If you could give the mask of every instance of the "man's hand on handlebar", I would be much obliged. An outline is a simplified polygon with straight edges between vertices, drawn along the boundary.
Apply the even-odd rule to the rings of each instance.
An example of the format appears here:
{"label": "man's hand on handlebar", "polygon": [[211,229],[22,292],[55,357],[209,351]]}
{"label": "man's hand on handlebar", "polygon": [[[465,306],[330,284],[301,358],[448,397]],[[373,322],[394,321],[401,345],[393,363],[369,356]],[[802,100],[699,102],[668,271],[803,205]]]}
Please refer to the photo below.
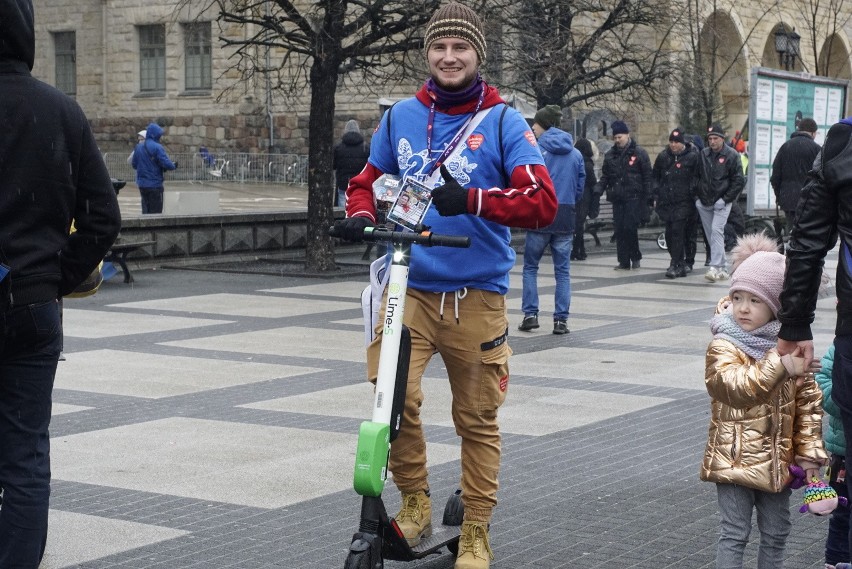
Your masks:
{"label": "man's hand on handlebar", "polygon": [[363,242],[364,230],[369,227],[375,227],[375,225],[368,217],[353,217],[335,222],[334,229],[337,237],[347,241],[356,242]]}

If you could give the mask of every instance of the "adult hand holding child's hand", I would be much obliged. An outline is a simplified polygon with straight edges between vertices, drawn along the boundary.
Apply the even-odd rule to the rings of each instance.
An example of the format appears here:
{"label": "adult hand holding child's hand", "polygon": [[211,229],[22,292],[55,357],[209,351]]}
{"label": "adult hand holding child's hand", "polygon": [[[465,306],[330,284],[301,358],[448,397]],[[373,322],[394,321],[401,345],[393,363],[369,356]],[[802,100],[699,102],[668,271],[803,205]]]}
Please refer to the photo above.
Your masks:
{"label": "adult hand holding child's hand", "polygon": [[807,381],[814,381],[814,373],[820,371],[821,367],[819,361],[803,357],[803,350],[799,345],[792,353],[781,356],[782,363],[790,376],[796,378],[796,384],[799,388]]}

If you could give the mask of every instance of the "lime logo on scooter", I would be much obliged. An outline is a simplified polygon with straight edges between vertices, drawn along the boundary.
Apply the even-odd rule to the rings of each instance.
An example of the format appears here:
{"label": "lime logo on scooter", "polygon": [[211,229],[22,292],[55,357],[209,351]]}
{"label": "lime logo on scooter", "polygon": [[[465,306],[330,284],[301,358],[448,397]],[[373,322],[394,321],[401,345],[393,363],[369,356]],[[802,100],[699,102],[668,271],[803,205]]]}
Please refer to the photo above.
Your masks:
{"label": "lime logo on scooter", "polygon": [[394,316],[399,306],[401,288],[398,283],[390,283],[388,287],[388,296],[386,308],[386,314],[384,330],[384,335],[389,335],[393,334],[392,324]]}

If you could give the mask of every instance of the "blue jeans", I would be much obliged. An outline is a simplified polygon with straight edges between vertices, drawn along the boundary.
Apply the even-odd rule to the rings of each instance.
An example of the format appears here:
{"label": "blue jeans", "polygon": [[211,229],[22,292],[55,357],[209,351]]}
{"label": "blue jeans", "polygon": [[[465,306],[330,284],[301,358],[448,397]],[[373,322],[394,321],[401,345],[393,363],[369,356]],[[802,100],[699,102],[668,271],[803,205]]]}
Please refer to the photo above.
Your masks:
{"label": "blue jeans", "polygon": [[7,569],[37,569],[43,556],[47,535],[50,483],[49,438],[53,385],[61,344],[62,333],[58,300],[44,303],[12,308],[0,313],[0,485],[3,489],[3,499],[0,511],[0,567]]}
{"label": "blue jeans", "polygon": [[528,231],[525,240],[523,276],[522,309],[524,315],[539,314],[539,302],[537,284],[537,278],[539,263],[548,244],[552,253],[556,283],[554,320],[567,320],[569,313],[571,291],[570,286],[570,257],[574,237],[572,233],[560,234],[545,233],[534,231]]}

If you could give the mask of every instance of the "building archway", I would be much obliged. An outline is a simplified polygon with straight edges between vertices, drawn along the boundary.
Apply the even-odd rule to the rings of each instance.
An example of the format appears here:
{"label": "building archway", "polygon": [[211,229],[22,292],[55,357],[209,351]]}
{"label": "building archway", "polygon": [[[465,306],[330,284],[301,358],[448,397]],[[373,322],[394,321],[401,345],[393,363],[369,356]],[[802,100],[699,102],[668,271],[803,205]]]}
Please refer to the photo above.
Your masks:
{"label": "building archway", "polygon": [[[842,37],[838,34],[832,34],[824,43],[820,52],[818,62],[818,74],[832,78],[852,80],[852,64],[850,64],[850,56],[849,47]],[[846,106],[846,110],[845,115],[848,116],[852,107],[852,89],[847,89]]]}
{"label": "building archway", "polygon": [[733,134],[733,129],[739,130],[747,119],[749,94],[748,79],[747,48],[738,27],[728,12],[716,11],[707,17],[699,35],[700,71],[705,78],[704,87],[710,96],[713,122],[719,122]]}

